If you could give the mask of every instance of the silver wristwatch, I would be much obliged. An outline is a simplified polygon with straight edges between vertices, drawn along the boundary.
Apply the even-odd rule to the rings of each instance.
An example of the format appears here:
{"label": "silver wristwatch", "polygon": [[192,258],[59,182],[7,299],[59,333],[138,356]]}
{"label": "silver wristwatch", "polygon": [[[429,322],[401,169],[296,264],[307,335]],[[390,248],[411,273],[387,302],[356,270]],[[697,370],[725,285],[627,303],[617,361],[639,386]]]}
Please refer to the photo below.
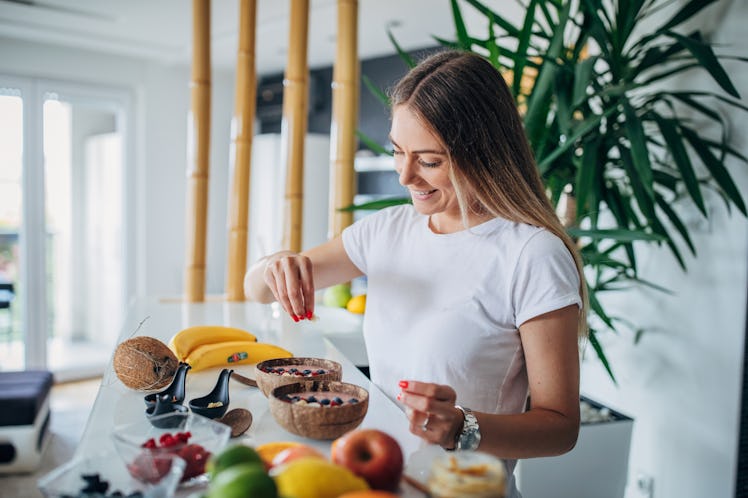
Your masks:
{"label": "silver wristwatch", "polygon": [[455,406],[463,413],[464,419],[462,430],[457,436],[455,444],[455,450],[463,451],[468,450],[475,450],[479,446],[481,439],[481,435],[479,425],[477,420],[471,409],[457,405]]}

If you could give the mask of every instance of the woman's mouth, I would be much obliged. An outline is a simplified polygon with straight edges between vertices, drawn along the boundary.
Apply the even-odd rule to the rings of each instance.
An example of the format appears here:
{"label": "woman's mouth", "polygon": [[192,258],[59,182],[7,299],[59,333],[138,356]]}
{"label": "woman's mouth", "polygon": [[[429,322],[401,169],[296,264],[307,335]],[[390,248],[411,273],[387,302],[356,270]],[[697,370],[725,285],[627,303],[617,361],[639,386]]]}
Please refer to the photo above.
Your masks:
{"label": "woman's mouth", "polygon": [[417,200],[426,200],[432,196],[437,190],[438,189],[426,190],[417,190],[411,189],[410,191],[413,198]]}

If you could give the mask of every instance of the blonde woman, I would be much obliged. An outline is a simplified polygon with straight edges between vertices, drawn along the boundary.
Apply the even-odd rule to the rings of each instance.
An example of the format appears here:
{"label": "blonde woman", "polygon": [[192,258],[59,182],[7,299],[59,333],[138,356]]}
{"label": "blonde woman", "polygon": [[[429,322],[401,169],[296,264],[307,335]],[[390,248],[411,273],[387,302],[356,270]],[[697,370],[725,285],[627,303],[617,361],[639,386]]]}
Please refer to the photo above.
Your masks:
{"label": "blonde woman", "polygon": [[[408,73],[391,92],[392,116],[390,136],[400,183],[409,190],[413,203],[377,211],[344,230],[343,235],[303,253],[279,252],[258,262],[248,272],[244,283],[248,298],[262,302],[278,301],[295,320],[312,316],[315,290],[367,275],[367,298],[364,331],[372,381],[404,406],[413,434],[451,450],[480,449],[504,459],[510,475],[518,458],[559,455],[572,449],[579,430],[579,382],[578,339],[585,329],[586,294],[579,255],[564,230],[546,196],[513,99],[501,75],[484,58],[468,52],[446,51],[430,56]],[[511,479],[509,496],[517,495]]]}

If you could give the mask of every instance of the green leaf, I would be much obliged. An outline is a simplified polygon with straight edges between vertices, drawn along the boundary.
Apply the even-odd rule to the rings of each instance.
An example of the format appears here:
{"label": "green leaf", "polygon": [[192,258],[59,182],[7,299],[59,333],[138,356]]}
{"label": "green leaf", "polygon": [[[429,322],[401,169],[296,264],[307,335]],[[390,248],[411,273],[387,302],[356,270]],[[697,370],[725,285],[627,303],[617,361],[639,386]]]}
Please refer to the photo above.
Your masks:
{"label": "green leaf", "polygon": [[691,240],[688,230],[677,214],[672,208],[669,202],[665,200],[663,196],[656,194],[655,199],[656,203],[669,219],[671,223],[680,234],[688,246],[692,254],[695,256],[696,252],[695,248]]}
{"label": "green leaf", "polygon": [[359,140],[367,146],[370,150],[379,155],[387,155],[392,156],[392,152],[388,150],[383,146],[369,137],[359,130],[357,130],[356,134]]}
{"label": "green leaf", "polygon": [[596,332],[590,328],[588,337],[589,341],[597,355],[599,359],[605,368],[608,374],[615,385],[618,385],[617,381],[602,347],[598,340],[597,341]]}
{"label": "green leaf", "polygon": [[417,63],[406,51],[404,51],[394,37],[392,32],[389,28],[387,31],[388,37],[390,41],[403,61],[405,62],[409,69],[411,69],[415,67]]}
{"label": "green leaf", "polygon": [[587,90],[589,86],[594,66],[598,59],[598,57],[590,57],[580,62],[575,66],[574,85],[572,93],[572,106],[575,108],[588,99]]}
{"label": "green leaf", "polygon": [[578,144],[575,143],[582,137],[595,128],[599,126],[602,119],[611,115],[616,111],[615,107],[611,107],[602,115],[596,114],[589,117],[575,127],[574,132],[569,138],[568,136],[562,145],[549,154],[541,158],[538,163],[541,173],[545,175],[549,170],[551,163],[557,158]]}
{"label": "green leaf", "polygon": [[457,0],[451,0],[451,6],[458,44],[464,50],[469,50],[471,46],[470,40],[467,31]]}
{"label": "green leaf", "polygon": [[663,241],[666,239],[660,235],[646,232],[626,229],[592,229],[568,228],[566,232],[574,238],[586,237],[594,239],[610,239],[618,241],[629,242],[641,240],[642,241]]}
{"label": "green leaf", "polygon": [[686,21],[716,0],[692,0],[681,9],[668,21],[662,26],[655,31],[655,33],[661,33],[667,31],[676,26]]}
{"label": "green leaf", "polygon": [[665,33],[679,42],[687,49],[688,49],[699,62],[709,73],[716,82],[729,94],[736,98],[740,99],[740,94],[732,83],[729,77],[719,62],[711,47],[708,44],[697,41],[692,38],[681,35],[671,31]]}
{"label": "green leaf", "polygon": [[693,130],[681,124],[680,129],[682,134],[689,142],[711,174],[714,179],[736,206],[744,215],[748,215],[745,204],[741,195],[725,166],[711,151],[708,144],[702,140],[700,136]]}
{"label": "green leaf", "polygon": [[503,17],[497,14],[495,11],[491,10],[478,0],[464,0],[481,13],[490,18],[512,38],[516,38],[519,33],[519,29],[517,28]]}
{"label": "green leaf", "polygon": [[393,206],[412,203],[410,198],[391,198],[387,199],[383,199],[359,204],[354,204],[337,209],[338,211],[349,212],[360,210],[378,210]]}
{"label": "green leaf", "polygon": [[670,152],[680,172],[684,183],[689,194],[703,215],[707,217],[707,212],[700,189],[698,181],[686,149],[677,130],[676,120],[670,119],[666,119],[656,114],[654,116]]}
{"label": "green leaf", "polygon": [[364,84],[371,94],[374,96],[388,108],[392,107],[391,106],[390,99],[381,89],[372,82],[372,80],[365,75],[362,75],[362,80]]}
{"label": "green leaf", "polygon": [[646,194],[651,198],[653,194],[652,168],[642,123],[628,100],[623,100],[626,133],[631,145],[631,152],[634,166],[639,177],[639,180],[644,189]]}
{"label": "green leaf", "polygon": [[582,156],[575,181],[575,193],[577,201],[577,211],[576,216],[579,220],[587,209],[588,199],[598,197],[594,191],[596,185],[595,181],[598,165],[598,159],[601,141],[599,136],[584,144]]}
{"label": "green leaf", "polygon": [[655,219],[653,195],[653,189],[651,183],[649,190],[643,184],[636,166],[631,156],[631,151],[622,145],[618,147],[622,162],[627,173],[628,179],[638,205],[642,213],[650,223]]}
{"label": "green leaf", "polygon": [[551,103],[553,87],[557,66],[553,62],[560,56],[563,49],[563,40],[564,30],[569,19],[571,2],[567,2],[559,17],[559,23],[546,53],[546,60],[541,67],[532,92],[529,98],[524,122],[527,135],[530,142],[537,152],[537,144],[541,142],[543,131],[547,124],[549,110]]}
{"label": "green leaf", "polygon": [[513,76],[512,93],[516,98],[520,93],[520,89],[521,81],[528,56],[527,51],[530,44],[530,38],[532,34],[532,29],[535,22],[534,14],[535,15],[537,0],[531,0],[525,11],[525,16],[522,29],[517,40],[517,48]]}

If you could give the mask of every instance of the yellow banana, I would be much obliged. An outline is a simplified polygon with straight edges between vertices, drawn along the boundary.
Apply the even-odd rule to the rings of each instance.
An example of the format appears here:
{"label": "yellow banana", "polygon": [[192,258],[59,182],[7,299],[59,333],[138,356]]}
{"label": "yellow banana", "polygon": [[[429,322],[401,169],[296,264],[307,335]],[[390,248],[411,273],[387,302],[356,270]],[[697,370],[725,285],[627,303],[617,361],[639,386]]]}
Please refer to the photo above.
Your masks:
{"label": "yellow banana", "polygon": [[231,341],[219,343],[202,345],[193,350],[184,361],[190,365],[193,372],[213,367],[229,367],[240,364],[251,364],[275,358],[285,358],[294,356],[288,351],[273,344],[248,341]]}
{"label": "yellow banana", "polygon": [[202,345],[220,343],[230,341],[257,341],[256,336],[247,331],[238,328],[215,325],[205,325],[201,326],[195,326],[186,328],[176,333],[171,339],[169,343],[169,347],[175,354],[180,361],[184,361],[194,350]]}

